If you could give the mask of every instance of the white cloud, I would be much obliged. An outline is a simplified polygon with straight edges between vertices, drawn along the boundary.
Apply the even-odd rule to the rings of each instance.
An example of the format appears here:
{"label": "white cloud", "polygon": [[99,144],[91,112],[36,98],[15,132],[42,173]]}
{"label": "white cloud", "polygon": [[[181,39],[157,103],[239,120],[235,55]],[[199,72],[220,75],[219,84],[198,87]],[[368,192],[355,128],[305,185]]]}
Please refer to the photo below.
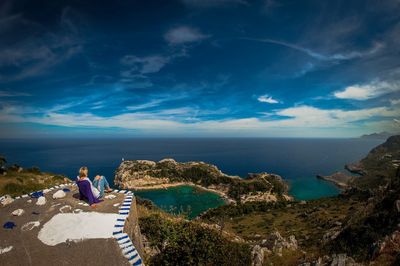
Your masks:
{"label": "white cloud", "polygon": [[400,91],[400,82],[392,82],[378,81],[374,81],[369,84],[359,85],[358,84],[346,87],[344,90],[335,92],[334,95],[337,98],[342,99],[365,100],[372,99],[391,92]]}
{"label": "white cloud", "polygon": [[347,60],[369,56],[374,54],[383,48],[383,43],[375,43],[370,49],[363,51],[351,51],[340,53],[324,54],[302,46],[295,44],[277,40],[271,39],[265,38],[267,39],[253,38],[240,38],[246,40],[274,44],[286,47],[306,54],[315,59],[322,61],[340,61]]}
{"label": "white cloud", "polygon": [[260,102],[272,104],[276,104],[280,102],[279,101],[275,99],[274,100],[271,96],[265,95],[261,95],[263,96],[260,96],[256,99]]}
{"label": "white cloud", "polygon": [[[389,126],[393,124],[393,118],[397,118],[400,111],[398,107],[378,107],[366,109],[349,110],[335,109],[323,109],[304,105],[274,111],[274,116],[282,116],[278,120],[267,117],[259,118],[255,117],[214,120],[203,120],[198,118],[204,111],[206,115],[208,111],[189,107],[184,107],[146,112],[133,112],[106,117],[101,116],[90,113],[68,113],[57,111],[58,108],[51,108],[32,113],[29,108],[20,109],[12,106],[0,109],[0,121],[21,123],[26,122],[49,125],[72,127],[118,128],[130,130],[137,130],[155,135],[161,132],[176,135],[190,135],[196,134],[200,136],[210,135],[239,136],[286,136],[290,137],[299,136],[307,137],[326,136],[332,137],[347,136],[356,136],[367,132],[387,130],[376,126],[385,125]],[[139,106],[139,109],[144,108],[147,106]]]}
{"label": "white cloud", "polygon": [[191,27],[185,26],[181,26],[169,30],[164,36],[165,40],[171,45],[176,45],[197,42],[208,38],[211,36],[202,33],[197,29]]}
{"label": "white cloud", "polygon": [[4,91],[0,91],[0,97],[17,97],[26,96],[30,96],[32,95],[28,93],[18,92],[6,91],[2,90]]}

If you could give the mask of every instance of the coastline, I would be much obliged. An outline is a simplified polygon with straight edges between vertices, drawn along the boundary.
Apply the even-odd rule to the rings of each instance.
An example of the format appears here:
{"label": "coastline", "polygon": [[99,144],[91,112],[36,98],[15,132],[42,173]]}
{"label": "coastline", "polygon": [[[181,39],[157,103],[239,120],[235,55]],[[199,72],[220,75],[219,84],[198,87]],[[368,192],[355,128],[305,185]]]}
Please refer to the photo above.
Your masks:
{"label": "coastline", "polygon": [[130,190],[137,191],[146,191],[163,189],[167,189],[173,187],[186,186],[190,186],[198,188],[198,189],[206,191],[211,192],[220,196],[228,204],[236,202],[236,201],[227,196],[227,194],[221,191],[215,189],[209,188],[207,188],[191,182],[177,182],[175,183],[157,184],[153,185],[137,187],[136,188]]}
{"label": "coastline", "polygon": [[349,182],[351,182],[352,181],[354,177],[341,172],[336,172],[334,173],[326,176],[322,175],[316,175],[316,178],[319,179],[332,183],[341,190],[344,190],[350,187]]}

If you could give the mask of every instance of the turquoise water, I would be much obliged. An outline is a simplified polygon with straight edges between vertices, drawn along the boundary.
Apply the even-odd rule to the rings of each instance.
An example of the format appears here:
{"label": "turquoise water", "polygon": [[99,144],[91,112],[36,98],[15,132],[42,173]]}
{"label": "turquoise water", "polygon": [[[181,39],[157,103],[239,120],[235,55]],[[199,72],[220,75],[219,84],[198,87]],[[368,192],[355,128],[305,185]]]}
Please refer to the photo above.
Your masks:
{"label": "turquoise water", "polygon": [[191,219],[210,208],[218,207],[225,204],[224,200],[217,194],[190,186],[178,186],[165,189],[142,191],[136,191],[135,194],[141,197],[150,199],[158,206],[162,209],[168,212],[175,214],[182,214],[186,215]]}
{"label": "turquoise water", "polygon": [[319,179],[315,178],[311,183],[310,180],[304,179],[286,180],[289,184],[290,188],[289,189],[289,194],[298,200],[304,200],[317,199],[317,198],[333,196],[337,195],[340,191],[333,183],[329,182]]}

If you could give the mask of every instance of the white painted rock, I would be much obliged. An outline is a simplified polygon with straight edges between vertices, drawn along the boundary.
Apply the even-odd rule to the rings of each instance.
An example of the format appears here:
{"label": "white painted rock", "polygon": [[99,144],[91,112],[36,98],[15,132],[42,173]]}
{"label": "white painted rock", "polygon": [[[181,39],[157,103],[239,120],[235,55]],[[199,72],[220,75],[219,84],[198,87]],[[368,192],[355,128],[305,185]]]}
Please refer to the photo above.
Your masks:
{"label": "white painted rock", "polygon": [[103,198],[108,199],[113,199],[117,197],[114,195],[107,195]]}
{"label": "white painted rock", "polygon": [[0,255],[8,252],[12,250],[13,248],[13,246],[7,246],[9,247],[1,248],[0,246]]}
{"label": "white painted rock", "polygon": [[13,202],[14,200],[10,195],[6,195],[2,197],[1,202],[2,205],[5,206]]}
{"label": "white painted rock", "polygon": [[44,189],[43,192],[45,194],[51,191],[50,189]]}
{"label": "white painted rock", "polygon": [[40,196],[42,197],[39,197],[36,203],[36,205],[45,205],[46,203],[46,198],[44,196]]}
{"label": "white painted rock", "polygon": [[27,203],[32,203],[32,200],[30,198],[28,201],[27,199]]}
{"label": "white painted rock", "polygon": [[33,222],[29,222],[23,225],[21,228],[22,231],[29,231],[36,227],[39,227],[40,226],[40,222],[38,221],[31,221]]}
{"label": "white painted rock", "polygon": [[58,210],[62,213],[70,212],[72,209],[72,207],[70,205],[66,205],[62,207]]}
{"label": "white painted rock", "polygon": [[25,211],[22,209],[16,209],[18,210],[14,210],[12,213],[12,215],[17,216],[22,216],[20,215],[24,214]]}
{"label": "white painted rock", "polygon": [[58,199],[63,198],[67,195],[66,194],[63,190],[59,190],[53,194],[53,199]]}

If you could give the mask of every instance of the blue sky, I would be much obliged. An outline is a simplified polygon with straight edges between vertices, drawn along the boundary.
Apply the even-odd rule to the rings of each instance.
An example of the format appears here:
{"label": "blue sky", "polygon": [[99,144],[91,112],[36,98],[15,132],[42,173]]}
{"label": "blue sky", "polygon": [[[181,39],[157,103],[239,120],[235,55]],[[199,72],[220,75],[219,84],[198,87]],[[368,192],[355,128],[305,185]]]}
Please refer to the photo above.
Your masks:
{"label": "blue sky", "polygon": [[63,137],[346,137],[352,137],[374,132],[387,131],[396,133],[400,131],[400,35],[400,4],[398,0],[376,1],[351,1],[207,0],[139,1],[116,0],[106,4],[93,1],[5,1],[0,2],[0,138]]}

